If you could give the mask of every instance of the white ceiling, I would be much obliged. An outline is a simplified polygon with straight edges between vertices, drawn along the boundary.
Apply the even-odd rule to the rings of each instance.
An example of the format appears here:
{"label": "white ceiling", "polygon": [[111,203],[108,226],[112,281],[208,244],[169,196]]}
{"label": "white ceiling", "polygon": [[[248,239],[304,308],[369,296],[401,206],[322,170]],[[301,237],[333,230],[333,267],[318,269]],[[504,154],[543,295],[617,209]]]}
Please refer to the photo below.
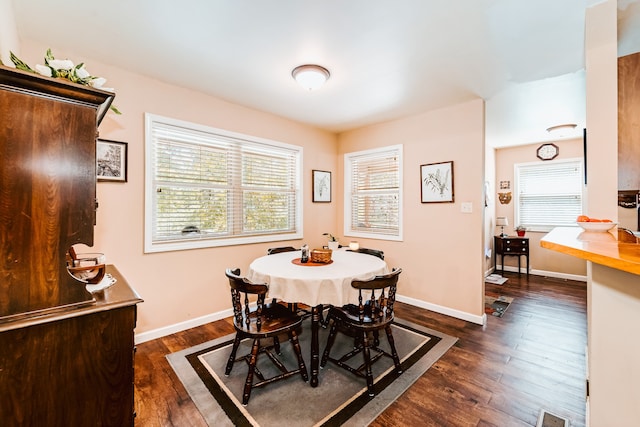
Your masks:
{"label": "white ceiling", "polygon": [[[12,0],[19,36],[59,49],[120,66],[125,69],[328,130],[338,132],[479,98],[487,99],[487,141],[494,146],[531,142],[546,137],[541,131],[566,119],[550,111],[563,111],[574,122],[584,126],[584,9],[601,0],[272,0],[188,0],[184,1],[132,0]],[[618,0],[620,34],[630,53],[640,50],[637,33],[640,0]],[[309,92],[296,85],[290,74],[295,65],[317,62],[330,70],[331,78],[321,90]]]}

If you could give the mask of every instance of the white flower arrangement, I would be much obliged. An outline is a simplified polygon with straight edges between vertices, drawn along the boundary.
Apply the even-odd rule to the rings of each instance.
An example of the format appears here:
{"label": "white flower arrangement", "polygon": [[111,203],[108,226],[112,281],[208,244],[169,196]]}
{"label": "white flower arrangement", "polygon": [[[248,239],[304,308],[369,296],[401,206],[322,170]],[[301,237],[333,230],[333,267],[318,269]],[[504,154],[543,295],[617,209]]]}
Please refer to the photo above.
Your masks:
{"label": "white flower arrangement", "polygon": [[[50,49],[48,49],[44,59],[45,65],[37,64],[32,68],[27,64],[21,60],[11,51],[9,56],[17,69],[42,75],[47,77],[62,78],[78,84],[88,86],[105,91],[114,92],[113,88],[103,87],[107,80],[102,77],[92,76],[86,69],[83,63],[76,65],[70,60],[67,59],[63,60],[55,59]],[[114,105],[110,105],[110,109],[117,114],[122,114]],[[0,65],[4,65],[1,60]]]}

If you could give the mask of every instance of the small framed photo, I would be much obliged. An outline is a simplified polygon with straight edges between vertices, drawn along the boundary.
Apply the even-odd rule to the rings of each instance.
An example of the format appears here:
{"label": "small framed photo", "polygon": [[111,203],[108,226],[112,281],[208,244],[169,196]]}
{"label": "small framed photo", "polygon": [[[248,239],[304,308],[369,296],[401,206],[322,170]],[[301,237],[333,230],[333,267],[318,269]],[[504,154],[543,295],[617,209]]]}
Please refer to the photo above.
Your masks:
{"label": "small framed photo", "polygon": [[331,202],[331,172],[327,171],[316,170],[312,170],[313,202]]}
{"label": "small framed photo", "polygon": [[128,144],[124,142],[112,141],[113,140],[97,139],[96,159],[97,181],[127,182],[127,152]]}
{"label": "small framed photo", "polygon": [[446,162],[426,164],[420,166],[421,186],[421,202],[424,203],[454,202],[454,190],[453,167],[453,160]]}

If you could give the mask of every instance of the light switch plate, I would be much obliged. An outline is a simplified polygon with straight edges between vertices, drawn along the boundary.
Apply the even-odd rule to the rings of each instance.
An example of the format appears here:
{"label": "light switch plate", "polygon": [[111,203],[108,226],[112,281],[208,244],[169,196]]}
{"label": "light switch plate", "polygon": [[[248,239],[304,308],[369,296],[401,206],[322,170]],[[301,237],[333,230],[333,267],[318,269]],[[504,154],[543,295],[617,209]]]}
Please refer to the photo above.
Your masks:
{"label": "light switch plate", "polygon": [[461,205],[461,212],[464,213],[472,213],[473,209],[472,204],[472,202],[462,202]]}

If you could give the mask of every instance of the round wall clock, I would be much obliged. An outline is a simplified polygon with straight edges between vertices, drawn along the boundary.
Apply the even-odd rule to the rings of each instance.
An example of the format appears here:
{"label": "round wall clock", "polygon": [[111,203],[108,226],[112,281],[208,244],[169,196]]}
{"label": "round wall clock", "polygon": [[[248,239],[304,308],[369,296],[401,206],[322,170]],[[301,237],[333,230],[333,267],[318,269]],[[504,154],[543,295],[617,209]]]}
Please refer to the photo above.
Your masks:
{"label": "round wall clock", "polygon": [[552,143],[547,143],[541,145],[536,152],[538,158],[542,160],[551,160],[558,156],[559,152],[559,147]]}

